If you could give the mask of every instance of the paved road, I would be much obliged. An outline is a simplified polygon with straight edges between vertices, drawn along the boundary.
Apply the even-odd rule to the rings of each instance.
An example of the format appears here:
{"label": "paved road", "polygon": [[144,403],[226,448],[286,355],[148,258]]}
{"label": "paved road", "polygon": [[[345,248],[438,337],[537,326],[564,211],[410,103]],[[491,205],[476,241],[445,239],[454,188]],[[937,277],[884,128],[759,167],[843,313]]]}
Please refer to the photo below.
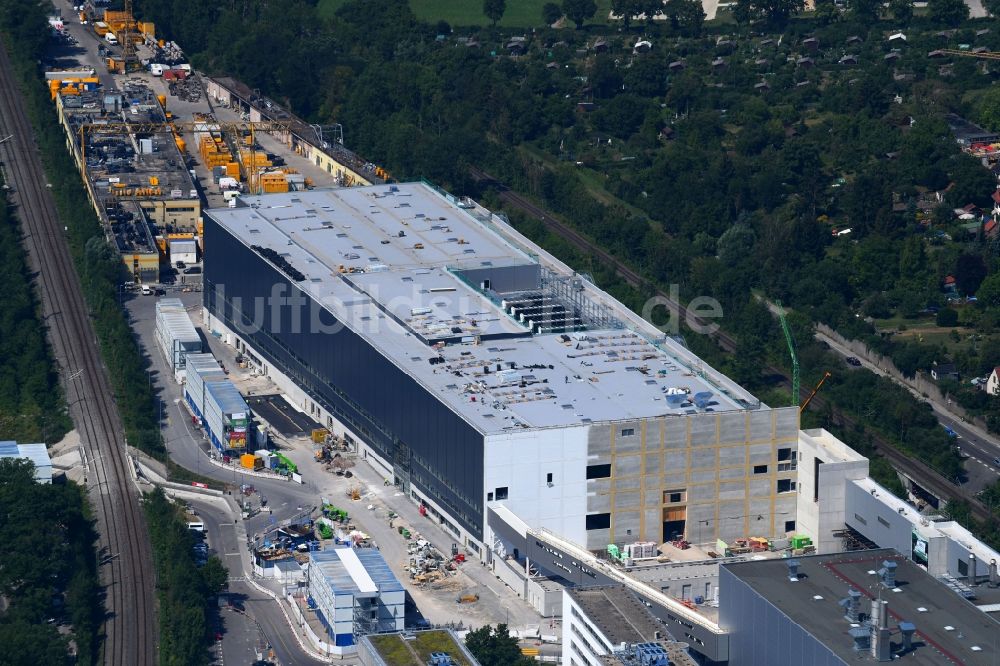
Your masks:
{"label": "paved road", "polygon": [[[958,435],[957,445],[961,447],[963,453],[968,455],[965,465],[968,477],[964,484],[973,494],[996,482],[1000,476],[1000,467],[993,462],[994,458],[1000,457],[1000,443],[996,438],[970,423],[962,421],[947,410],[946,406],[926,398],[908,386],[896,380],[879,367],[861,357],[857,357],[864,368],[880,376],[885,377],[907,390],[916,398],[930,405],[941,424],[951,427]],[[816,337],[829,345],[830,349],[844,358],[855,355],[852,351],[841,345],[835,340],[817,332]],[[845,363],[845,369],[850,368]]]}
{"label": "paved road", "polygon": [[262,636],[272,648],[279,663],[285,666],[297,665],[312,666],[324,663],[304,653],[292,635],[284,615],[275,601],[244,581],[245,568],[249,563],[244,543],[233,519],[232,508],[228,503],[214,499],[188,501],[204,521],[212,548],[230,570],[229,592],[242,598],[246,614],[226,610],[222,614],[223,629],[222,652],[225,665],[252,663],[257,639]]}

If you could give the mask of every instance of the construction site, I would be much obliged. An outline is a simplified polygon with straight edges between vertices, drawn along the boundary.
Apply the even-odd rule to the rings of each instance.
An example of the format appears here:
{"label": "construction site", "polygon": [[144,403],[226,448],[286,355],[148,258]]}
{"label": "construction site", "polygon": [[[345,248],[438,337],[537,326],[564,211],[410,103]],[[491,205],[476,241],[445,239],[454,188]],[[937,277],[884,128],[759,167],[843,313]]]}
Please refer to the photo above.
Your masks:
{"label": "construction site", "polygon": [[[157,37],[154,24],[134,19],[130,1],[117,11],[90,2],[74,9],[78,23],[61,22],[67,33],[82,31],[89,40],[84,53],[45,74],[70,149],[110,243],[117,249],[136,285],[171,283],[198,288],[201,282],[202,209],[235,205],[241,195],[283,193],[322,186],[377,183],[384,173],[341,146],[343,131],[312,127],[268,100],[253,98],[241,107],[235,95],[220,102],[220,86],[195,73],[178,44]],[[318,160],[312,153],[324,150],[337,159]],[[173,257],[178,242],[184,244],[184,256]],[[246,86],[228,79],[226,85],[240,91]],[[205,94],[212,89],[217,106]],[[188,245],[195,242],[194,259]]]}

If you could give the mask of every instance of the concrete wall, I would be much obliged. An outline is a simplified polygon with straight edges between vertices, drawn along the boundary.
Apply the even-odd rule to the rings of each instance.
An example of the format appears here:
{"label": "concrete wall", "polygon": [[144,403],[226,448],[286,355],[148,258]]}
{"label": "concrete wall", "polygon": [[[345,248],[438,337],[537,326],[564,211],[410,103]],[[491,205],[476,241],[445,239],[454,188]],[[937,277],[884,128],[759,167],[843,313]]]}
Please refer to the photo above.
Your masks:
{"label": "concrete wall", "polygon": [[880,488],[873,494],[853,483],[848,482],[845,509],[845,523],[879,546],[885,548],[893,548],[906,557],[911,557],[912,549],[912,524],[895,510],[880,500],[881,496],[889,492]]}
{"label": "concrete wall", "polygon": [[[796,493],[792,490],[778,493],[779,480],[796,483],[798,414],[796,407],[677,416],[591,426],[588,436],[588,465],[611,464],[611,477],[587,481],[587,514],[611,513],[610,528],[589,530],[584,545],[590,549],[603,549],[606,544],[665,540],[671,536],[664,533],[665,510],[679,510],[686,516],[685,537],[695,543],[714,543],[718,537],[728,541],[747,536],[784,537],[787,522],[795,520]],[[681,491],[681,502],[670,502],[668,491]],[[778,450],[788,449],[789,459],[780,462]]]}
{"label": "concrete wall", "polygon": [[542,579],[538,580],[528,580],[526,588],[526,601],[543,617],[560,617],[562,612],[562,604],[563,588],[549,579]]}
{"label": "concrete wall", "polygon": [[150,220],[159,226],[172,225],[179,230],[195,232],[198,228],[198,223],[201,216],[200,203],[199,199],[190,199],[186,198],[175,200],[144,200],[139,202],[141,207],[145,210]]}
{"label": "concrete wall", "polygon": [[[546,528],[575,543],[586,545],[585,517],[589,490],[585,477],[587,461],[587,426],[574,427],[510,432],[486,437],[484,456],[484,506],[491,501],[501,502],[531,528]],[[497,490],[507,488],[507,499],[497,497]],[[553,476],[551,483],[547,481],[549,473]]]}
{"label": "concrete wall", "polygon": [[[845,518],[847,479],[863,479],[868,476],[869,466],[868,461],[825,430],[799,431],[798,500],[796,510],[796,532],[810,536],[819,553],[838,552],[841,548],[841,540],[833,535],[834,531],[843,529]],[[816,460],[821,462],[817,472]]]}

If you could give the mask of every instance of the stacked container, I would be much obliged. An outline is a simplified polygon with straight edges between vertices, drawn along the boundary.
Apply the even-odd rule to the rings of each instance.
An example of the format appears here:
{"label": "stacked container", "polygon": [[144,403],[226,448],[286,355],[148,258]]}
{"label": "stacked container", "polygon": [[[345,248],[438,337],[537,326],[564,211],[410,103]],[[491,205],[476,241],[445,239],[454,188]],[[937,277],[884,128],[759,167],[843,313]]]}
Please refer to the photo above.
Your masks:
{"label": "stacked container", "polygon": [[249,408],[242,396],[232,383],[227,381],[211,382],[205,384],[205,392],[204,423],[210,439],[219,450],[226,451],[245,449],[247,444],[249,421]]}
{"label": "stacked container", "polygon": [[156,326],[155,337],[178,383],[183,383],[185,376],[185,361],[188,354],[202,353],[202,342],[183,305],[179,299],[172,298],[159,300],[156,306]]}
{"label": "stacked container", "polygon": [[185,399],[195,415],[200,419],[204,419],[205,409],[205,387],[206,383],[226,381],[226,375],[214,357],[209,353],[188,355],[186,359],[186,368]]}

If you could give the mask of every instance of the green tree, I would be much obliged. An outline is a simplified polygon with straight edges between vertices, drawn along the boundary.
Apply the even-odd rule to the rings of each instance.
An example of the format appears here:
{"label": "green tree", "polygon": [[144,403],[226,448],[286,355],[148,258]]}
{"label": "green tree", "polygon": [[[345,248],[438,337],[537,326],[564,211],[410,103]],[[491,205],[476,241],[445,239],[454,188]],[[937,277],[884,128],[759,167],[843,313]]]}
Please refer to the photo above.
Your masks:
{"label": "green tree", "polygon": [[928,0],[928,15],[931,21],[939,25],[954,27],[969,19],[969,9],[963,0]]}
{"label": "green tree", "polygon": [[881,5],[880,0],[850,0],[849,5],[852,14],[859,19],[866,20],[877,19]]}
{"label": "green tree", "polygon": [[937,312],[935,320],[936,325],[940,327],[953,327],[958,325],[959,319],[957,311],[948,307],[944,307]]}
{"label": "green tree", "polygon": [[564,14],[564,9],[554,2],[546,2],[542,8],[542,18],[545,25],[551,25],[557,22]]}
{"label": "green tree", "polygon": [[611,0],[611,10],[613,14],[620,17],[624,28],[628,30],[633,20],[639,17],[643,12],[643,0]]}
{"label": "green tree", "polygon": [[996,17],[1000,16],[1000,0],[985,0],[984,5],[987,10],[991,16]]}
{"label": "green tree", "polygon": [[988,271],[986,264],[982,257],[978,254],[964,253],[957,260],[954,273],[957,288],[960,293],[969,296],[974,295],[987,275]]}
{"label": "green tree", "polygon": [[984,279],[976,293],[977,303],[982,306],[989,307],[996,307],[1000,306],[1000,272],[994,272]]}
{"label": "green tree", "polygon": [[569,19],[574,22],[577,28],[581,28],[585,22],[596,14],[597,10],[597,5],[595,0],[563,0],[562,5],[562,10]]}
{"label": "green tree", "polygon": [[914,13],[913,3],[912,0],[890,0],[889,5],[889,12],[896,23],[902,26],[907,26],[912,20]]}
{"label": "green tree", "polygon": [[667,0],[663,10],[674,29],[679,29],[688,35],[693,36],[700,35],[706,16],[700,0]]}
{"label": "green tree", "polygon": [[[994,86],[988,89],[980,97],[978,105],[978,119],[981,124],[992,131],[996,131],[1000,130],[1000,87]],[[1000,0],[996,1],[1000,4]]]}
{"label": "green tree", "polygon": [[483,0],[483,14],[491,21],[491,25],[495,27],[497,23],[501,20],[506,10],[506,0]]}
{"label": "green tree", "polygon": [[800,10],[803,5],[802,0],[737,0],[734,15],[739,23],[745,23],[758,20],[764,20],[775,28],[783,28],[792,14]]}
{"label": "green tree", "polygon": [[746,259],[752,250],[755,238],[753,230],[746,224],[734,224],[717,240],[717,250],[719,261],[728,266],[734,266]]}
{"label": "green tree", "polygon": [[482,666],[532,666],[536,662],[522,655],[516,638],[510,635],[506,624],[501,624],[495,627],[487,625],[468,633],[466,637],[466,645]]}

